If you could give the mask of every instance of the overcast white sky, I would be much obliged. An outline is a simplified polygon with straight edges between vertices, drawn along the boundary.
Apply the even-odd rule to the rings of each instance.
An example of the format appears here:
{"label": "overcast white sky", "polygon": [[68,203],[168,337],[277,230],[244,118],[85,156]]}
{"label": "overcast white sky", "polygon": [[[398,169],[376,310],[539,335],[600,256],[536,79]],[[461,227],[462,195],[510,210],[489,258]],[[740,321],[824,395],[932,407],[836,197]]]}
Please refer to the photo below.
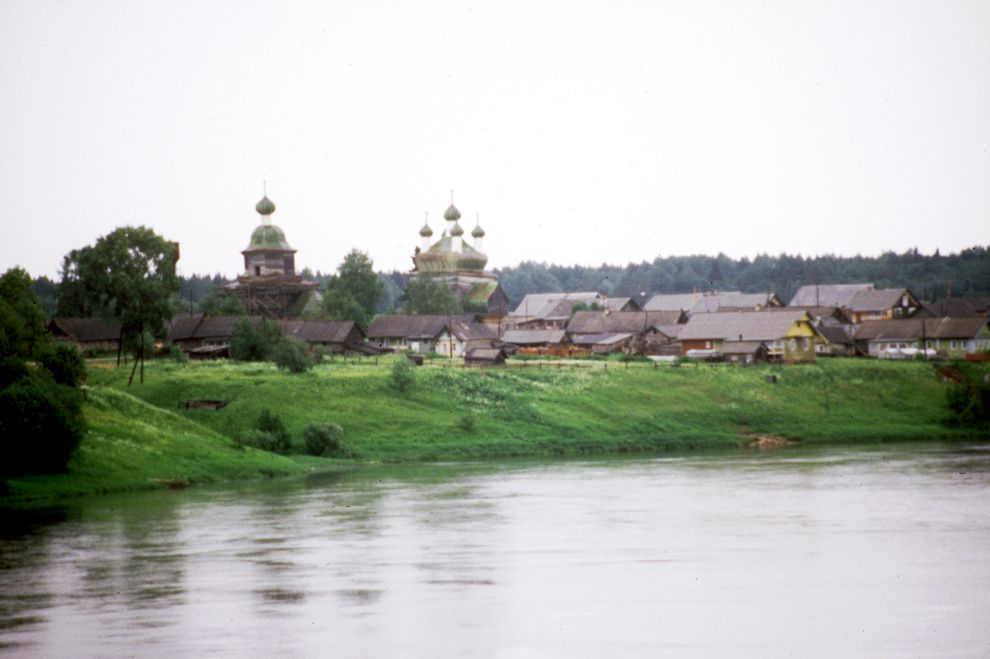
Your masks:
{"label": "overcast white sky", "polygon": [[990,1],[800,1],[482,2],[211,2],[0,0],[0,196],[4,204],[0,270],[21,264],[34,275],[56,275],[62,256],[123,224],[145,224],[182,245],[181,273],[238,273],[264,180],[278,209],[273,218],[297,248],[297,266],[332,271],[351,247],[367,251],[379,269],[408,269],[425,211],[437,231],[452,188],[467,231],[479,211],[493,268],[530,260],[579,264],[620,263],[691,253],[751,255],[761,252],[871,254],[917,246],[924,253],[990,243]]}

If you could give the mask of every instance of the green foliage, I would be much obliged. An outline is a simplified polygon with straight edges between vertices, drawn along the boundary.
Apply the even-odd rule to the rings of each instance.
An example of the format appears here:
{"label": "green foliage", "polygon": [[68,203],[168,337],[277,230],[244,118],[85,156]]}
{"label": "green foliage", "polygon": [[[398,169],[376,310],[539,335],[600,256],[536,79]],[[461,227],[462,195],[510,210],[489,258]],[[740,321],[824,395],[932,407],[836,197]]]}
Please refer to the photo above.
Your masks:
{"label": "green foliage", "polygon": [[279,369],[289,371],[293,373],[302,373],[310,369],[314,364],[314,360],[310,355],[307,343],[295,337],[282,337],[272,350],[272,358]]}
{"label": "green foliage", "polygon": [[404,394],[410,390],[414,385],[416,380],[415,367],[405,357],[401,357],[394,362],[391,371],[391,381],[395,389]]}
{"label": "green foliage", "polygon": [[472,411],[468,411],[462,415],[459,421],[459,427],[466,432],[472,433],[476,430],[477,424],[477,415]]}
{"label": "green foliage", "polygon": [[373,264],[368,255],[357,250],[353,250],[346,255],[338,270],[338,273],[327,281],[324,294],[324,308],[329,317],[336,320],[353,320],[363,327],[367,327],[384,295],[384,286],[373,268]]}
{"label": "green foliage", "polygon": [[343,429],[340,425],[333,423],[309,423],[303,430],[304,445],[307,453],[314,456],[330,457],[343,455],[346,451],[342,442]]}
{"label": "green foliage", "polygon": [[249,433],[244,439],[244,443],[271,452],[283,454],[287,454],[291,446],[289,434],[280,416],[274,414],[267,408],[263,408],[255,425],[253,433]]}
{"label": "green foliage", "polygon": [[47,345],[47,338],[44,322],[45,316],[33,288],[32,280],[26,271],[20,268],[13,268],[6,271],[0,278],[0,355],[14,355],[28,360]]}
{"label": "green foliage", "polygon": [[200,310],[204,313],[214,316],[247,316],[247,311],[241,299],[234,295],[229,295],[217,288],[209,292],[205,297],[200,305]]}
{"label": "green foliage", "polygon": [[924,255],[913,249],[900,254],[888,252],[876,257],[864,256],[842,257],[831,255],[808,257],[784,254],[776,255],[761,254],[753,258],[732,259],[723,254],[713,256],[697,255],[656,258],[651,262],[624,265],[568,266],[529,262],[499,270],[500,282],[514,308],[526,294],[565,291],[594,291],[616,297],[660,293],[685,293],[712,289],[751,292],[773,291],[787,302],[800,286],[817,283],[874,283],[879,287],[907,287],[926,301],[945,295],[950,279],[954,296],[990,295],[990,248],[977,246],[951,255]]}
{"label": "green foliage", "polygon": [[56,383],[75,387],[79,385],[85,377],[86,371],[86,362],[74,345],[59,343],[43,353],[40,357],[40,364],[49,371]]}
{"label": "green foliage", "polygon": [[281,330],[276,322],[264,319],[256,324],[248,317],[238,319],[233,328],[230,341],[230,353],[232,358],[239,361],[267,361],[271,359],[276,346],[280,344],[282,340]]}
{"label": "green foliage", "polygon": [[571,315],[579,311],[603,311],[603,306],[596,302],[588,303],[580,302],[573,305],[571,309]]}
{"label": "green foliage", "polygon": [[425,275],[409,281],[405,291],[404,298],[406,302],[406,311],[410,313],[443,315],[442,314],[461,313],[461,308],[447,284],[441,281]]}
{"label": "green foliage", "polygon": [[950,367],[936,366],[943,376],[948,376],[953,383],[946,393],[946,399],[954,421],[964,426],[983,427],[990,425],[990,370],[962,362]]}
{"label": "green foliage", "polygon": [[80,317],[97,316],[120,321],[124,343],[138,352],[142,345],[141,337],[146,333],[159,340],[167,335],[165,323],[173,314],[172,299],[179,291],[179,282],[175,273],[176,246],[146,227],[122,227],[98,239],[94,245],[71,251],[63,260],[62,277],[59,287],[58,315]]}
{"label": "green foliage", "polygon": [[80,410],[80,397],[76,389],[55,383],[38,374],[32,374],[15,380],[0,390],[0,476],[5,477],[59,472],[63,471],[73,451],[82,439],[85,427]]}

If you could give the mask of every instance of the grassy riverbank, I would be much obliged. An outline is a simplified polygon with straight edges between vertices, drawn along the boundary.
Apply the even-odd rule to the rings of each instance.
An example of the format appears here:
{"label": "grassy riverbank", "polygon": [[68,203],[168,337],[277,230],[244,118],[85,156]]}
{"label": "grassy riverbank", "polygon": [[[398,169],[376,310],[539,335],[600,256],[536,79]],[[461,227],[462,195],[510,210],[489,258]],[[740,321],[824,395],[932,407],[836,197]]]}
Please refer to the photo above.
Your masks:
{"label": "grassy riverbank", "polygon": [[7,489],[0,501],[52,499],[80,495],[162,487],[181,488],[190,484],[281,475],[305,471],[306,467],[289,458],[251,449],[239,449],[227,438],[191,420],[148,404],[124,392],[108,387],[91,387],[86,390],[84,413],[89,430],[69,461],[67,473],[11,479],[0,483]]}
{"label": "grassy riverbank", "polygon": [[[202,482],[298,472],[327,461],[302,456],[302,430],[310,421],[339,423],[354,460],[359,462],[441,460],[642,451],[647,452],[744,445],[758,435],[772,435],[808,443],[974,438],[974,432],[947,424],[946,387],[929,363],[843,359],[823,360],[816,365],[739,368],[726,365],[659,365],[584,362],[583,367],[528,362],[525,369],[486,370],[446,368],[436,361],[416,370],[416,384],[404,395],[391,386],[391,359],[327,363],[299,376],[280,372],[271,365],[216,362],[181,364],[163,361],[148,365],[145,385],[126,386],[127,371],[107,363],[91,365],[86,413],[91,430],[70,463],[69,474],[9,481],[10,494],[20,497],[39,497]],[[281,416],[292,436],[294,456],[286,457],[236,447],[265,407]],[[217,399],[230,401],[222,410],[184,410],[185,400]]]}

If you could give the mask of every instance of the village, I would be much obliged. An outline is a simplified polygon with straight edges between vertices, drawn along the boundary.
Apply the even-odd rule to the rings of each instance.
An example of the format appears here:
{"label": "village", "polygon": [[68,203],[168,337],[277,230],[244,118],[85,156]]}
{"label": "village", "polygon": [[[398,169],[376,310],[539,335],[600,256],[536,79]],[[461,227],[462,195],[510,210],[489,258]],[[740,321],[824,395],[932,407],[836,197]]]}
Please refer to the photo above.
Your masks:
{"label": "village", "polygon": [[[528,293],[513,309],[495,274],[486,270],[485,233],[478,222],[466,240],[459,209],[452,202],[443,214],[445,225],[437,239],[427,221],[419,231],[420,243],[415,249],[411,279],[424,278],[442,282],[469,313],[431,314],[390,313],[376,316],[365,329],[354,320],[329,320],[311,317],[323,300],[316,282],[297,274],[293,250],[283,230],[271,221],[276,205],[266,196],[254,206],[260,220],[243,251],[244,271],[224,286],[224,294],[240,301],[254,325],[266,318],[277,323],[283,335],[294,337],[319,350],[336,355],[373,355],[405,352],[420,362],[425,355],[462,359],[465,365],[502,365],[512,356],[567,358],[616,355],[645,357],[658,362],[687,359],[748,364],[763,362],[806,363],[831,356],[855,356],[888,359],[964,359],[978,361],[990,358],[990,297],[940,297],[925,303],[907,288],[878,288],[871,283],[819,284],[803,286],[786,302],[772,292],[750,293],[714,290],[677,294],[641,291],[638,297],[609,297],[594,291]],[[239,316],[186,313],[175,316],[168,325],[168,341],[193,359],[230,358],[230,340]],[[56,340],[73,343],[86,354],[118,350],[121,327],[101,318],[54,318],[46,326]]]}

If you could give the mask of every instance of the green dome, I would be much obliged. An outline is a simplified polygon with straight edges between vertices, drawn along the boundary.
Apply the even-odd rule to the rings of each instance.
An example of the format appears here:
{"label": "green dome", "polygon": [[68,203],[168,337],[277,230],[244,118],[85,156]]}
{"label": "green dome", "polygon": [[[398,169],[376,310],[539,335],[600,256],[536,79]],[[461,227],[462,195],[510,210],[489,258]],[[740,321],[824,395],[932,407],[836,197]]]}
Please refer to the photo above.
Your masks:
{"label": "green dome", "polygon": [[274,225],[263,225],[258,226],[252,233],[249,245],[247,249],[252,250],[269,249],[290,250],[292,249],[287,242],[283,231],[278,227]]}
{"label": "green dome", "polygon": [[485,235],[485,231],[481,228],[480,224],[475,227],[471,233],[472,237],[476,238],[483,238]]}
{"label": "green dome", "polygon": [[450,222],[454,222],[460,219],[461,215],[457,208],[451,203],[447,210],[443,214],[444,219]]}
{"label": "green dome", "polygon": [[463,229],[461,228],[459,224],[455,222],[455,223],[450,231],[450,235],[454,237],[458,237],[463,235],[464,233]]}
{"label": "green dome", "polygon": [[256,205],[256,211],[261,215],[265,216],[273,214],[276,208],[273,202],[265,195]]}
{"label": "green dome", "polygon": [[419,231],[419,235],[423,237],[430,237],[434,234],[432,230],[426,222],[423,226]]}

